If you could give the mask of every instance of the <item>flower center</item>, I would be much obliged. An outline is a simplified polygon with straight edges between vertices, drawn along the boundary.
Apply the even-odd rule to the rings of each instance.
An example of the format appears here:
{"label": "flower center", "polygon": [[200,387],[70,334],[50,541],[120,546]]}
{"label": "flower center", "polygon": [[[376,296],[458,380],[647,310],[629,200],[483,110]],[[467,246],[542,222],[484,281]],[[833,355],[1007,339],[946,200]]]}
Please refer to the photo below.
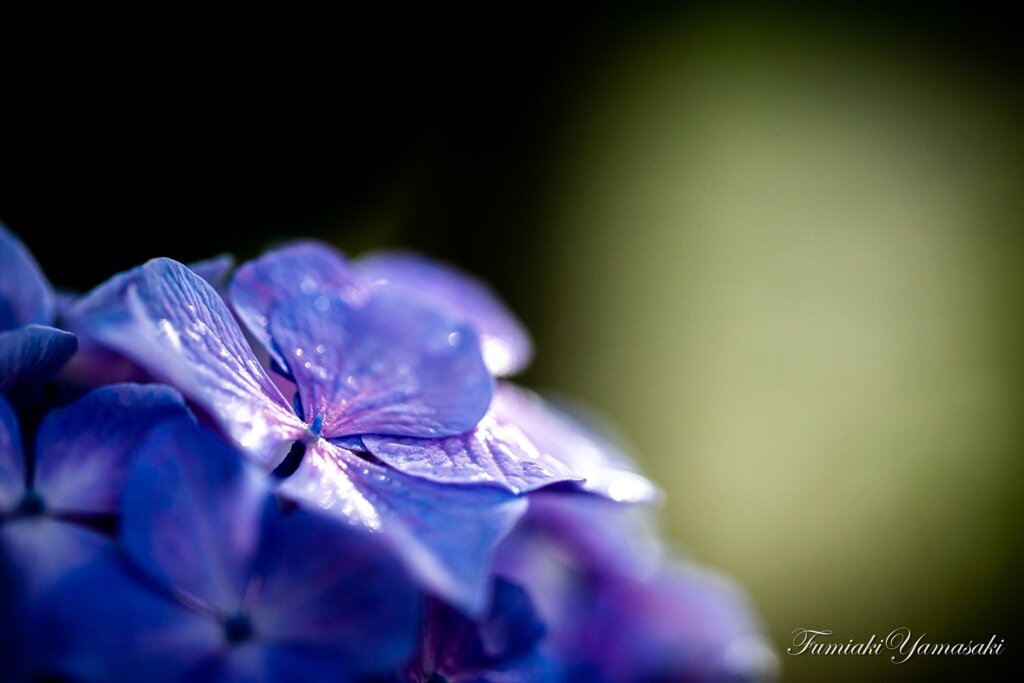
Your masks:
{"label": "flower center", "polygon": [[43,515],[46,511],[46,505],[44,500],[38,492],[30,488],[25,491],[16,509],[16,514],[26,517],[38,517]]}
{"label": "flower center", "polygon": [[223,627],[226,638],[229,644],[236,645],[241,644],[251,639],[254,634],[253,624],[248,616],[243,614],[235,614],[225,620]]}

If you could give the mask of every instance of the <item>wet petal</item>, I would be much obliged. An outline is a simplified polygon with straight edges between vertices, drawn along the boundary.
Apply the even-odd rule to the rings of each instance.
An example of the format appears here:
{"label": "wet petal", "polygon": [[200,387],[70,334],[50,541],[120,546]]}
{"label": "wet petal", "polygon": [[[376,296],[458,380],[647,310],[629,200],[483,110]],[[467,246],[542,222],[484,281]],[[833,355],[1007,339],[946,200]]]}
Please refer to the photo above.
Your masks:
{"label": "wet petal", "polygon": [[307,423],[323,415],[322,434],[327,437],[368,434],[431,437],[463,432],[475,426],[486,411],[491,398],[492,380],[482,362],[474,333],[466,327],[452,324],[429,309],[389,296],[376,296],[357,309],[337,300],[325,304],[316,297],[303,297],[271,315],[270,331],[279,347],[286,350],[287,366],[297,383]]}
{"label": "wet petal", "polygon": [[194,672],[201,670],[225,649],[223,631],[216,622],[186,608],[136,574],[114,551],[99,556],[93,563],[70,575],[48,595],[45,607],[44,635],[53,653],[51,665],[55,670],[78,679],[96,681],[144,681],[156,683],[176,683],[194,679]]}
{"label": "wet petal", "polygon": [[24,458],[17,419],[12,409],[6,400],[0,394],[0,514],[10,511],[16,506],[25,488],[25,479]]}
{"label": "wet petal", "polygon": [[492,411],[498,419],[518,426],[539,452],[563,464],[567,471],[586,480],[580,485],[583,490],[602,495],[619,502],[655,502],[661,497],[660,489],[633,469],[628,457],[612,443],[563,411],[544,401],[534,394],[507,383],[501,383],[496,390]]}
{"label": "wet petal", "polygon": [[425,439],[367,436],[362,437],[363,444],[378,459],[406,474],[444,483],[471,483],[496,485],[514,493],[526,492],[554,483],[573,480],[573,475],[563,463],[538,450],[516,426],[487,415],[473,431],[438,439]]}
{"label": "wet petal", "polygon": [[409,568],[424,586],[471,614],[478,614],[486,604],[490,566],[495,547],[525,511],[527,501],[492,487],[443,485],[408,476],[367,462],[331,444],[322,441],[310,449],[296,473],[282,484],[281,490],[288,496],[340,516],[355,525],[384,534],[402,556]]}
{"label": "wet petal", "polygon": [[240,318],[282,368],[288,368],[288,350],[276,345],[269,328],[274,313],[282,306],[286,307],[305,296],[321,302],[339,300],[353,305],[365,299],[365,288],[359,275],[337,250],[325,244],[309,241],[304,241],[277,249],[240,267],[230,286],[231,301]]}
{"label": "wet petal", "polygon": [[124,487],[122,501],[122,543],[132,559],[151,576],[165,586],[226,614],[232,614],[238,610],[257,547],[259,518],[266,493],[261,481],[233,449],[190,421],[182,419],[168,422],[152,432],[142,446],[147,456],[137,460]]}
{"label": "wet petal", "polygon": [[42,420],[37,437],[34,487],[42,495],[49,511],[79,514],[114,514],[117,510],[119,494],[130,465],[139,454],[139,441],[165,420],[189,415],[180,394],[166,386],[125,384],[108,386],[95,390],[66,407],[52,411]]}
{"label": "wet petal", "polygon": [[275,501],[265,508],[260,551],[250,591],[256,596],[251,617],[263,643],[297,643],[311,652],[323,652],[345,663],[348,670],[361,674],[380,674],[403,663],[413,650],[419,617],[421,597],[400,561],[380,536],[345,524],[320,513],[297,508],[284,514]]}
{"label": "wet petal", "polygon": [[77,350],[77,341],[75,335],[53,328],[35,324],[0,333],[0,392],[8,396],[23,397],[30,396],[39,390],[41,386],[54,377]]}
{"label": "wet petal", "polygon": [[288,445],[303,433],[304,427],[257,360],[229,310],[210,285],[177,262],[167,259],[157,259],[112,279],[88,295],[75,308],[72,319],[96,338],[137,362],[156,377],[167,381],[209,411],[240,446],[267,466],[274,467],[287,453]]}
{"label": "wet petal", "polygon": [[52,324],[55,312],[55,302],[52,290],[35,260],[22,242],[0,222],[0,331],[7,330],[35,323],[45,325]]}
{"label": "wet petal", "polygon": [[359,267],[375,285],[392,287],[400,291],[402,296],[414,297],[445,312],[452,317],[468,322],[478,334],[487,368],[497,376],[511,375],[527,366],[532,356],[532,342],[523,325],[488,286],[476,278],[440,263],[411,253],[397,252],[379,252],[360,259]]}

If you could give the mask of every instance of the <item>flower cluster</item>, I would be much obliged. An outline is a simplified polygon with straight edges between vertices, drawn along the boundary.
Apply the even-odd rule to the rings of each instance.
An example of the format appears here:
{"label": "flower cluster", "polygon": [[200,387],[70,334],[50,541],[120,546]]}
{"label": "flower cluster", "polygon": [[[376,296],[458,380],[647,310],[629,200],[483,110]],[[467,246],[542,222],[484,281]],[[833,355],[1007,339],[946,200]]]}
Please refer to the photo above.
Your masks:
{"label": "flower cluster", "polygon": [[556,405],[504,379],[529,363],[533,344],[520,323],[485,284],[418,255],[382,252],[351,262],[329,246],[306,241],[277,249],[237,268],[228,258],[187,265],[157,258],[80,295],[56,294],[25,247],[0,225],[0,679],[77,681],[538,682],[754,681],[772,677],[775,661],[742,594],[721,578],[668,556],[658,541],[647,513],[660,494],[610,438]]}

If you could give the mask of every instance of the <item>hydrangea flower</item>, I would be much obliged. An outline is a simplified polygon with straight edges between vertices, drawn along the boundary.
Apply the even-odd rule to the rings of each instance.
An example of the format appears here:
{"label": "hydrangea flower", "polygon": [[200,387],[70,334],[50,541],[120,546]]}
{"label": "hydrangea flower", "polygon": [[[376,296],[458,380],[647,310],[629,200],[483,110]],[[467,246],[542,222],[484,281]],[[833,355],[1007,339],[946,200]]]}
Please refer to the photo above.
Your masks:
{"label": "hydrangea flower", "polygon": [[[161,258],[114,279],[83,300],[75,312],[87,332],[128,356],[202,405],[241,447],[266,466],[296,469],[281,487],[288,494],[337,511],[355,523],[393,535],[429,587],[474,613],[483,608],[490,552],[526,506],[513,495],[561,482],[583,481],[583,485],[624,500],[648,498],[654,488],[623,465],[592,457],[601,448],[592,442],[580,451],[582,430],[569,428],[565,420],[542,418],[539,405],[523,412],[525,429],[537,432],[532,440],[516,422],[515,409],[530,402],[503,384],[494,400],[493,379],[480,351],[477,329],[520,365],[528,358],[529,337],[512,335],[518,324],[503,319],[508,313],[487,294],[474,293],[472,280],[442,277],[433,289],[425,273],[445,271],[421,267],[405,282],[383,256],[355,266],[324,245],[303,243],[269,253],[239,269],[230,288],[236,312],[267,350],[273,366],[298,390],[294,402],[287,401],[258,362],[226,306],[206,283],[178,263]],[[457,297],[453,283],[460,283],[470,294]]]}
{"label": "hydrangea flower", "polygon": [[74,335],[52,327],[56,314],[55,298],[52,289],[26,247],[0,223],[0,393],[14,400],[28,400],[38,393],[39,387],[56,374],[76,350],[77,344]]}
{"label": "hydrangea flower", "polygon": [[123,492],[121,550],[110,550],[92,564],[69,576],[49,595],[48,636],[54,647],[54,670],[84,681],[267,681],[339,682],[390,672],[407,659],[414,645],[422,598],[399,562],[378,536],[355,530],[321,514],[283,506],[268,493],[264,478],[251,471],[233,449],[189,420],[175,420],[152,432],[143,449],[147,455],[135,463]]}

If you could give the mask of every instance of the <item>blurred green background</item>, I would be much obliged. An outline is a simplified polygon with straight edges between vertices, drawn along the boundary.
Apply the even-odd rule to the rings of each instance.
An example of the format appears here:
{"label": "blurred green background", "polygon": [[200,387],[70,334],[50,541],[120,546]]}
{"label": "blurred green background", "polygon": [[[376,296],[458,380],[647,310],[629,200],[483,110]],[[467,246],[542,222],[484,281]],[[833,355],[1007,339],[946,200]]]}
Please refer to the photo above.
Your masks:
{"label": "blurred green background", "polygon": [[[976,7],[810,9],[733,4],[679,9],[653,5],[481,16],[349,16],[343,19],[195,25],[185,17],[125,33],[36,25],[23,46],[5,42],[0,218],[25,237],[56,284],[81,289],[154,255],[193,260],[225,249],[246,257],[287,236],[318,235],[352,252],[392,244],[412,246],[481,274],[505,296],[535,334],[540,353],[522,382],[573,394],[605,412],[635,444],[639,461],[669,493],[662,520],[678,549],[739,579],[760,609],[789,681],[985,680],[1013,664],[1019,644],[1022,456],[1024,259],[1024,71],[1017,53],[1021,24],[1011,13]],[[946,642],[1006,637],[1002,658],[917,658],[897,668],[882,657],[794,658],[783,654],[795,627],[833,629],[839,642],[884,635],[900,625]]]}

